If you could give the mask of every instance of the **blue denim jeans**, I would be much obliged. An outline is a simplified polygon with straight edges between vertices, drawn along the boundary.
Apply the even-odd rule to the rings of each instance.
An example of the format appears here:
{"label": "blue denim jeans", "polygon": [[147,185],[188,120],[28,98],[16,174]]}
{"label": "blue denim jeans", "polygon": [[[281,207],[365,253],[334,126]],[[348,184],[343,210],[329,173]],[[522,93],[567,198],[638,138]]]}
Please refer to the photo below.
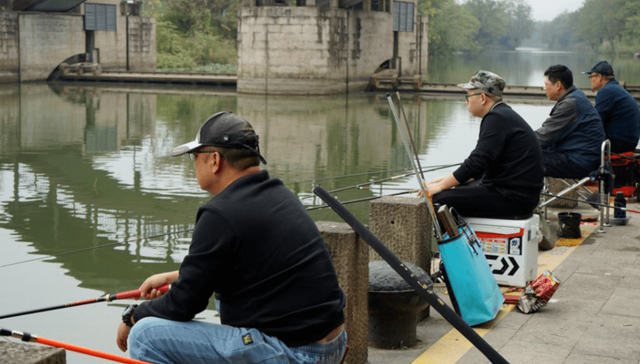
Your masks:
{"label": "blue denim jeans", "polygon": [[140,320],[132,329],[129,336],[129,349],[132,358],[148,362],[162,364],[213,364],[217,363],[270,364],[290,363],[294,364],[339,364],[346,350],[347,337],[344,329],[339,336],[330,342],[290,348],[276,338],[266,335],[255,329],[236,328],[229,326],[196,321],[180,322],[150,317]]}

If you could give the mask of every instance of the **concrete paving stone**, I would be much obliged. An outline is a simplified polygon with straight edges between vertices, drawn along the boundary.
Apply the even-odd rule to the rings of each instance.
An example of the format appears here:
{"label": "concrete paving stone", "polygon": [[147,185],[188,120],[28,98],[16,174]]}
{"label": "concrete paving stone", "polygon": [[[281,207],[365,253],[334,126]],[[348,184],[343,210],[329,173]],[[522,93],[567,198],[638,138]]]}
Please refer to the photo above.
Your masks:
{"label": "concrete paving stone", "polygon": [[[490,364],[491,362],[487,359],[485,355],[476,348],[474,347],[466,352],[462,357],[455,362],[457,364]],[[506,357],[505,360],[509,361]]]}
{"label": "concrete paving stone", "polygon": [[611,250],[610,249],[606,250],[598,249],[586,258],[581,259],[581,266],[575,271],[580,273],[601,274],[599,275],[609,274],[613,276],[624,276],[625,269],[635,263],[637,256],[636,254],[630,254],[626,252]]}
{"label": "concrete paving stone", "polygon": [[627,316],[640,317],[640,289],[634,289],[620,286],[616,289],[602,308],[601,313],[605,314]]}
{"label": "concrete paving stone", "polygon": [[498,326],[501,329],[512,329],[517,330],[521,328],[525,323],[533,317],[533,315],[524,314],[515,306],[506,316],[499,321]]}
{"label": "concrete paving stone", "polygon": [[564,362],[571,352],[571,348],[564,347],[551,344],[535,344],[511,340],[499,351],[511,364],[538,364],[542,363],[547,364],[561,364]]}
{"label": "concrete paving stone", "polygon": [[580,261],[573,261],[565,260],[560,266],[553,270],[555,277],[561,282],[561,286],[567,280],[571,277],[580,266]]}
{"label": "concrete paving stone", "polygon": [[514,335],[513,340],[531,344],[549,344],[572,348],[577,342],[583,334],[589,327],[591,323],[582,321],[560,319],[555,317],[547,317],[543,315],[534,314],[532,318]]}
{"label": "concrete paving stone", "polygon": [[623,277],[608,275],[604,273],[595,274],[591,273],[581,273],[577,271],[569,279],[562,283],[556,292],[553,297],[559,300],[568,298],[589,301],[606,301],[608,298],[618,286]]}
{"label": "concrete paving stone", "polygon": [[574,352],[579,354],[609,357],[621,359],[640,360],[640,346],[638,343],[638,337],[640,337],[640,329],[636,326],[608,326],[605,321],[591,324],[589,328],[580,339],[574,348]]}
{"label": "concrete paving stone", "polygon": [[543,315],[547,317],[555,319],[572,320],[587,322],[593,322],[605,303],[605,301],[598,301],[569,298],[564,297],[560,299],[554,296],[548,304],[539,311],[534,314],[537,315]]}
{"label": "concrete paving stone", "polygon": [[640,318],[638,317],[628,316],[614,315],[599,313],[593,321],[593,325],[598,325],[606,327],[611,327],[618,328],[622,327],[635,328],[640,328]]}
{"label": "concrete paving stone", "polygon": [[587,355],[576,353],[571,353],[568,357],[563,364],[637,364],[638,362],[634,360],[630,359],[621,359],[612,357],[598,356]]}

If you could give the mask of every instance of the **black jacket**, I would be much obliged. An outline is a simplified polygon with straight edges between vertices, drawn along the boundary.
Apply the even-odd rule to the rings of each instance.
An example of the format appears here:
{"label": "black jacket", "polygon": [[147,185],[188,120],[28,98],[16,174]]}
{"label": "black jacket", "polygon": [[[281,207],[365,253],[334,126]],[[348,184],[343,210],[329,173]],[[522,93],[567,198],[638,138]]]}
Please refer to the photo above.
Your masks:
{"label": "black jacket", "polygon": [[265,170],[238,179],[200,208],[189,252],[180,267],[180,276],[166,294],[137,308],[133,314],[136,320],[149,316],[181,321],[187,321],[206,308],[211,295],[215,292],[220,302],[219,312],[222,324],[238,327],[255,328],[268,335],[275,336],[291,347],[310,344],[325,337],[330,331],[344,322],[345,295],[340,288],[328,250],[315,224],[297,198],[277,179],[271,179]]}

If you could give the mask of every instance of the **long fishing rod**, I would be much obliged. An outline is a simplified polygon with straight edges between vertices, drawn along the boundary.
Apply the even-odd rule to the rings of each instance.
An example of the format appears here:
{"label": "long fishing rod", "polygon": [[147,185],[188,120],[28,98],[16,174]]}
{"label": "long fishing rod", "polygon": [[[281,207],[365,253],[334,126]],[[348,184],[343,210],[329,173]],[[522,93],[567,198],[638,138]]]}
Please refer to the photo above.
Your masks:
{"label": "long fishing rod", "polygon": [[75,345],[49,339],[32,334],[9,330],[0,327],[0,336],[7,336],[20,339],[25,342],[34,342],[49,346],[61,348],[72,351],[100,358],[127,364],[151,364],[151,363],[103,352]]}
{"label": "long fishing rod", "polygon": [[380,174],[392,172],[406,171],[410,169],[405,168],[395,169],[382,171],[366,172],[358,173],[354,174],[350,174],[335,176],[312,179],[294,182],[289,182],[293,184],[304,183],[316,183],[314,182],[329,180],[346,178],[362,176],[376,174]]}
{"label": "long fishing rod", "polygon": [[[403,190],[405,191],[395,193],[378,196],[375,196],[357,199],[349,200],[342,202],[342,204],[348,204],[362,202],[369,201],[381,198],[387,196],[397,196],[405,194],[414,193],[418,192],[418,190]],[[328,205],[319,205],[321,206],[317,206],[306,208],[307,211],[309,211],[331,207]]]}
{"label": "long fishing rod", "polygon": [[[360,187],[366,186],[377,183],[380,183],[403,178],[414,175],[415,171],[402,174],[384,178],[378,180],[365,182],[328,191],[331,193],[335,193],[356,188],[363,189]],[[430,167],[431,168],[424,171],[425,172],[431,172],[442,169],[453,167],[462,164],[460,163],[456,163],[454,164],[449,164]]]}
{"label": "long fishing rod", "polygon": [[368,229],[338,201],[320,186],[316,186],[313,191],[318,196],[328,205],[372,248],[408,283],[439,313],[456,329],[472,343],[483,354],[494,364],[509,364],[506,360],[477,333],[436,294],[423,282],[399,259]]}
{"label": "long fishing rod", "polygon": [[613,209],[619,209],[623,211],[626,211],[634,213],[640,213],[640,210],[628,209],[630,208],[623,207],[619,207],[593,201],[582,200],[574,198],[556,195],[550,193],[542,192],[541,195],[558,198],[581,203],[585,203],[590,205],[593,207],[597,206],[602,207]]}
{"label": "long fishing rod", "polygon": [[421,166],[415,143],[410,130],[410,125],[407,118],[406,113],[401,100],[400,92],[396,92],[396,96],[398,100],[398,104],[403,116],[403,119],[407,128],[408,133],[407,133],[412,146],[413,151],[419,171],[423,180],[425,178],[423,170]]}
{"label": "long fishing rod", "polygon": [[[413,155],[418,155],[411,151],[411,147],[408,140],[401,123],[400,123],[395,106],[388,92],[386,96],[395,121],[403,140],[404,145],[410,160],[424,198],[428,208],[428,210],[433,222],[433,227],[437,240],[439,241],[443,240],[443,234],[440,227],[434,207],[432,203],[431,196],[425,184],[423,179],[418,171]],[[408,129],[407,133],[411,133]]]}
{"label": "long fishing rod", "polygon": [[[101,302],[111,302],[117,300],[132,298],[140,298],[142,293],[141,289],[140,289],[112,294],[106,294],[97,298],[90,299],[74,302],[43,308],[25,311],[6,315],[0,316],[0,320],[3,319],[20,316],[37,313],[84,305]],[[170,286],[167,284],[158,288],[159,291],[163,293],[167,291]]]}
{"label": "long fishing rod", "polygon": [[146,236],[131,238],[123,242],[118,242],[105,244],[84,248],[77,249],[64,252],[56,254],[51,254],[39,257],[16,262],[0,265],[0,269],[11,266],[30,262],[63,256],[65,255],[78,253],[111,246],[116,246],[138,241],[166,236],[175,234],[179,234],[184,233],[191,232],[195,229],[192,228],[179,231],[172,232],[154,235],[150,236]]}

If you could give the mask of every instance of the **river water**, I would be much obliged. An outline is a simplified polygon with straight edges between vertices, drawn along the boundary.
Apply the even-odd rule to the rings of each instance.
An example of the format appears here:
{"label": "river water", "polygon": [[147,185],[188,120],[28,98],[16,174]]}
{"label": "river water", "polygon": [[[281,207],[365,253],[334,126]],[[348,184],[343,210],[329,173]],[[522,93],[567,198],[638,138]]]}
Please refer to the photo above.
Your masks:
{"label": "river water", "polygon": [[[371,198],[418,187],[413,177],[376,182],[402,173],[411,166],[384,95],[366,93],[321,97],[276,97],[237,95],[232,89],[124,84],[97,85],[82,83],[3,85],[0,92],[0,273],[4,276],[0,315],[47,307],[137,288],[149,274],[176,269],[187,251],[196,209],[211,197],[199,189],[195,179],[193,162],[187,157],[174,158],[167,156],[170,148],[193,139],[201,123],[214,112],[231,109],[251,121],[260,136],[261,150],[269,164],[265,167],[273,177],[280,178],[310,209],[319,203],[310,190],[317,183],[330,190],[371,182],[371,190],[351,188],[334,194],[342,201]],[[474,147],[480,120],[469,115],[462,94],[449,96],[402,95],[423,168],[460,163]],[[116,354],[115,333],[126,301],[109,304],[100,303],[2,320],[0,326]],[[549,64],[564,63],[577,70],[589,67],[595,60],[570,54],[519,52],[478,59],[433,63],[429,77],[432,82],[465,82],[476,69],[493,69],[514,85],[542,85],[542,72]],[[541,98],[506,100],[534,129],[540,126],[554,104]],[[640,84],[640,63],[635,60],[622,67],[630,84]],[[349,203],[348,207],[363,223],[368,221],[368,203]],[[315,220],[339,221],[338,217],[326,208],[310,211]],[[68,352],[69,364],[106,362]],[[427,172],[427,179],[453,171],[453,167]],[[215,322],[213,306],[198,317]],[[524,64],[522,68],[504,66],[505,57]],[[576,75],[578,86],[586,87],[586,77]]]}

